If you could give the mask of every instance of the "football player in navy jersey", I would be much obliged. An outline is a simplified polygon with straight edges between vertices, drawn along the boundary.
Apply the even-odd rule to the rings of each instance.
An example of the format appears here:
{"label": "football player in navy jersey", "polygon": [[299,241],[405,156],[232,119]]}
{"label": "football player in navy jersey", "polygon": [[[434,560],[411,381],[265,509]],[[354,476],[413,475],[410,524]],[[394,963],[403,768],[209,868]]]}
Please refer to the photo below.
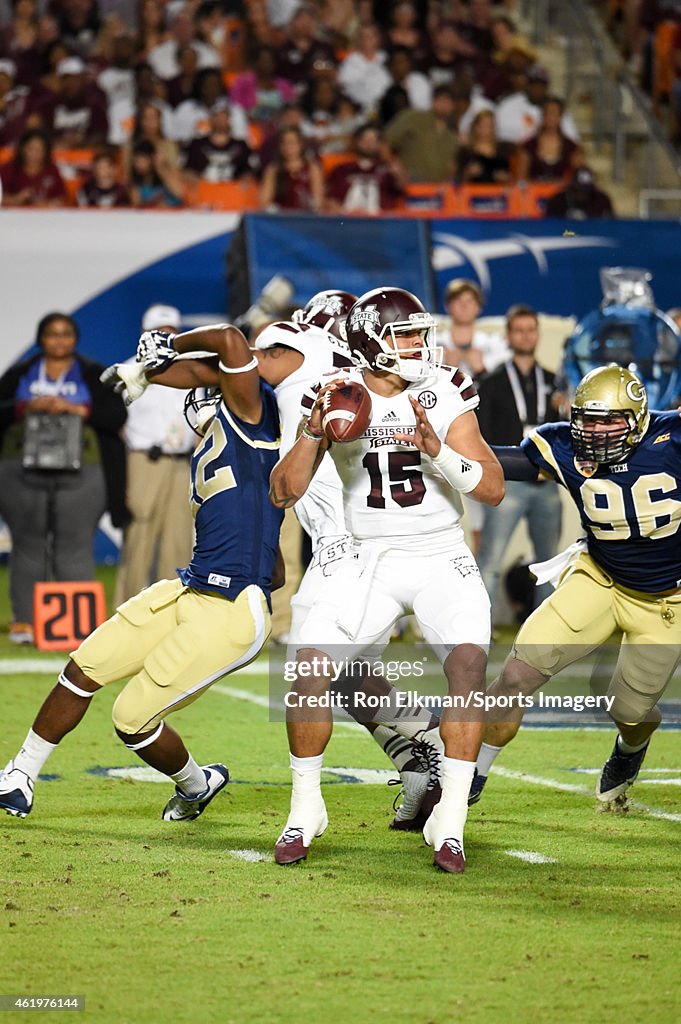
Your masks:
{"label": "football player in navy jersey", "polygon": [[[605,806],[625,806],[626,792],[638,776],[651,736],[662,720],[657,703],[681,659],[681,420],[678,411],[649,412],[645,387],[630,370],[612,365],[592,370],[579,382],[572,405],[570,422],[539,426],[518,448],[495,448],[508,479],[536,479],[541,472],[566,487],[578,508],[586,536],[586,548],[566,566],[555,592],[528,618],[519,631],[512,652],[488,694],[495,696],[531,695],[553,675],[599,647],[619,628],[624,636],[607,695],[614,700],[609,712],[620,733],[599,777],[596,796]],[[499,752],[519,731],[523,708],[515,708],[502,720],[488,722],[468,803],[479,800],[490,767]]]}
{"label": "football player in navy jersey", "polygon": [[217,355],[219,387],[203,437],[192,458],[190,499],[195,520],[196,539],[190,564],[179,572],[179,579],[159,581],[125,603],[74,652],[38,714],[21,749],[0,776],[0,806],[12,814],[24,818],[32,809],[34,784],[43,765],[60,740],[81,721],[94,694],[111,682],[131,677],[114,704],[112,721],[125,746],[176,783],[175,792],[163,809],[163,820],[176,821],[196,819],[230,779],[224,764],[198,765],[165,719],[168,714],[191,703],[215,681],[254,660],[269,637],[270,592],[273,588],[282,513],[268,501],[269,476],[278,457],[280,425],[274,392],[258,376],[257,363],[242,333],[236,327],[219,325],[172,336],[155,330],[141,335],[137,358],[148,371],[167,369],[181,353],[203,350]]}

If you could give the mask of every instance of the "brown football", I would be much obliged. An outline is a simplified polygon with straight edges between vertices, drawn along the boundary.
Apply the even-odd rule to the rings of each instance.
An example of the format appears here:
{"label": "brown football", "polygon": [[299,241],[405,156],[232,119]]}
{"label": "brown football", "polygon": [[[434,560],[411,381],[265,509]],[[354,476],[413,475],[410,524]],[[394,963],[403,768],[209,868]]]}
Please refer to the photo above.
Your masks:
{"label": "brown football", "polygon": [[331,442],[340,443],[357,440],[364,432],[370,423],[372,408],[371,398],[366,388],[361,383],[351,382],[327,393],[324,397],[322,413],[322,427],[327,437]]}

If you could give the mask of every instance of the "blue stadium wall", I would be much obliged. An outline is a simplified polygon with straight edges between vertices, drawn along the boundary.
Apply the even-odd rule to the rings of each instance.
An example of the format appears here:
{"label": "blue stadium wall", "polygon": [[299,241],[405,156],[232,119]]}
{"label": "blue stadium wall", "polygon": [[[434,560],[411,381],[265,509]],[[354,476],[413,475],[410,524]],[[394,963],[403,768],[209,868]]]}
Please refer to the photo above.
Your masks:
{"label": "blue stadium wall", "polygon": [[36,323],[47,310],[60,309],[74,314],[81,328],[81,351],[105,364],[129,357],[134,352],[142,311],[154,301],[179,306],[186,327],[227,319],[231,311],[244,309],[274,274],[283,273],[294,286],[293,302],[302,304],[317,290],[336,286],[357,293],[387,282],[415,291],[435,311],[443,311],[443,290],[451,277],[470,277],[479,282],[487,297],[485,315],[502,315],[512,302],[528,303],[544,313],[580,317],[600,303],[599,268],[609,265],[639,266],[651,270],[656,301],[661,308],[681,305],[681,225],[675,222],[514,220],[472,220],[396,218],[373,219],[254,214],[244,216],[189,211],[173,213],[2,210],[0,214],[0,278],[2,282],[4,328],[0,364],[3,370],[31,348]]}

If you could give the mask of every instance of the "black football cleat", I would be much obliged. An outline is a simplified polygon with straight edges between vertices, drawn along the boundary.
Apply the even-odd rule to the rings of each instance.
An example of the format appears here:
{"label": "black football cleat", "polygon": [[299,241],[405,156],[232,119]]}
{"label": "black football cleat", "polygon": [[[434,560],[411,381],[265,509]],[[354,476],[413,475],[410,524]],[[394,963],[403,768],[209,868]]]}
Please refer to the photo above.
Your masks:
{"label": "black football cleat", "polygon": [[484,787],[487,781],[487,777],[480,774],[476,767],[471,784],[468,799],[468,806],[471,806],[480,801]]}
{"label": "black football cleat", "polygon": [[596,795],[599,801],[604,804],[618,804],[623,807],[626,803],[626,791],[633,784],[637,777],[649,746],[649,742],[639,751],[628,754],[621,751],[617,739],[611,754],[603,767],[596,790]]}

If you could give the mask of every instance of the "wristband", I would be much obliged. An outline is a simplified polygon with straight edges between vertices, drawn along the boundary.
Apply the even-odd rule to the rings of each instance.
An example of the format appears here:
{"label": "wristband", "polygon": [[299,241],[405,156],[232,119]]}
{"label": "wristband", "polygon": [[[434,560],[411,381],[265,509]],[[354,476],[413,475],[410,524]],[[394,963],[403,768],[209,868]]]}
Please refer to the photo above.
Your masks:
{"label": "wristband", "polygon": [[324,437],[324,433],[317,434],[310,429],[306,422],[301,432],[301,436],[305,437],[310,440],[316,443],[320,443]]}
{"label": "wristband", "polygon": [[482,479],[483,471],[481,464],[476,461],[464,458],[443,442],[440,451],[437,456],[432,459],[433,464],[448,483],[457,490],[463,493],[468,493],[475,489]]}
{"label": "wristband", "polygon": [[218,363],[220,371],[227,374],[237,374],[249,371],[258,367],[258,359],[254,356],[250,362],[240,367],[226,367],[221,360]]}

